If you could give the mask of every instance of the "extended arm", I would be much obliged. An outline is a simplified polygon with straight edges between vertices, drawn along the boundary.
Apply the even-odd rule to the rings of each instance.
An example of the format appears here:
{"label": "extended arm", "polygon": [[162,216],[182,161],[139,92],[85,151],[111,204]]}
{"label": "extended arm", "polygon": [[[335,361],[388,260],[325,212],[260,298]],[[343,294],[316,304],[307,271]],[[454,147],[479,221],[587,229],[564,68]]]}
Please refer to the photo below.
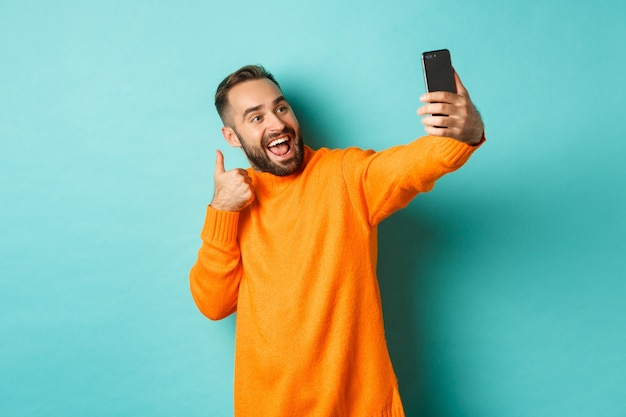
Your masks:
{"label": "extended arm", "polygon": [[460,79],[455,72],[456,85],[458,94],[443,92],[426,93],[421,100],[429,103],[419,108],[418,115],[426,115],[422,121],[429,136],[418,139],[408,145],[394,147],[382,152],[351,152],[347,154],[344,163],[344,177],[353,202],[358,211],[366,212],[366,220],[372,227],[397,210],[406,206],[418,193],[429,191],[440,177],[461,167],[484,140],[484,127],[481,118]]}
{"label": "extended arm", "polygon": [[406,206],[417,194],[430,191],[440,177],[461,167],[478,147],[468,145],[452,138],[433,136],[425,136],[414,141],[407,145],[396,146],[381,152],[353,150],[347,153],[344,159],[343,169],[346,186],[356,210],[364,214],[365,220],[370,226],[374,226],[396,211]]}

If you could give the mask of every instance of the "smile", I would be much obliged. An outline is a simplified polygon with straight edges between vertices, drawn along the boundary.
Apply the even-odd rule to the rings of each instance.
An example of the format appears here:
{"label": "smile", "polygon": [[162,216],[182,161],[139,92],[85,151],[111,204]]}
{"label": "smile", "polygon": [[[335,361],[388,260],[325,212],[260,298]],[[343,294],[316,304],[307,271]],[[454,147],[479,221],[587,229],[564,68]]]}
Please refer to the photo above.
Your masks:
{"label": "smile", "polygon": [[279,138],[272,140],[267,146],[268,151],[274,155],[280,157],[284,157],[290,152],[291,148],[291,140],[288,136],[284,136]]}

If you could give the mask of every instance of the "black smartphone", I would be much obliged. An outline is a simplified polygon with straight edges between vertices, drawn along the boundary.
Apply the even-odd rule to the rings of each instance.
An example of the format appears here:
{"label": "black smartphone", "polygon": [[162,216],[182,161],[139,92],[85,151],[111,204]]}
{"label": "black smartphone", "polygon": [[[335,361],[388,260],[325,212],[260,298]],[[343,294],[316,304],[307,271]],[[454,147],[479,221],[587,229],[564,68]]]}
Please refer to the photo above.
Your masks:
{"label": "black smartphone", "polygon": [[444,91],[456,93],[456,89],[451,61],[450,52],[446,49],[431,51],[422,53],[421,57],[426,89],[428,92],[439,91]]}

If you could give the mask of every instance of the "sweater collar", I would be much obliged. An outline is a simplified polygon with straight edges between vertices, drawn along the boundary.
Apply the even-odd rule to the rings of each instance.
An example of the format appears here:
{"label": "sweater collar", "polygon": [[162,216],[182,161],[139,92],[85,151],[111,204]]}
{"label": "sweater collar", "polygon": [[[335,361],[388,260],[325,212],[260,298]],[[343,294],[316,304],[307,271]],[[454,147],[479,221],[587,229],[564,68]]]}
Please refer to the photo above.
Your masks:
{"label": "sweater collar", "polygon": [[248,170],[249,174],[253,181],[253,185],[257,191],[274,192],[280,191],[289,184],[301,177],[313,155],[314,155],[315,151],[309,147],[305,145],[305,152],[303,162],[301,168],[296,172],[288,176],[279,176],[266,172],[255,171],[254,169],[250,168]]}

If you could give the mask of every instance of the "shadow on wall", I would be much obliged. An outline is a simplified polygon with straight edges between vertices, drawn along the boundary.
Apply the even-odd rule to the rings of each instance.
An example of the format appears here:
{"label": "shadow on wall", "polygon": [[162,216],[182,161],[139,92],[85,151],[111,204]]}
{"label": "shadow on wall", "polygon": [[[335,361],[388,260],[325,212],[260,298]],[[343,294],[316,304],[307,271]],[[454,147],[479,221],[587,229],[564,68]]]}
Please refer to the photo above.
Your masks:
{"label": "shadow on wall", "polygon": [[418,216],[413,209],[407,208],[395,213],[379,225],[379,250],[378,277],[382,300],[386,335],[389,351],[398,380],[406,415],[434,417],[438,416],[436,402],[436,390],[432,385],[432,371],[427,362],[427,324],[424,317],[420,317],[420,312],[429,301],[429,287],[434,279],[430,261],[440,253],[445,245],[442,229],[428,215]]}
{"label": "shadow on wall", "polygon": [[301,127],[303,140],[305,144],[313,149],[318,149],[324,147],[333,148],[338,147],[338,145],[327,140],[325,142],[324,138],[328,138],[328,134],[323,133],[329,130],[324,128],[318,120],[314,117],[315,111],[309,107],[306,103],[300,101],[297,94],[294,94],[294,99],[290,98],[289,101],[297,117]]}

